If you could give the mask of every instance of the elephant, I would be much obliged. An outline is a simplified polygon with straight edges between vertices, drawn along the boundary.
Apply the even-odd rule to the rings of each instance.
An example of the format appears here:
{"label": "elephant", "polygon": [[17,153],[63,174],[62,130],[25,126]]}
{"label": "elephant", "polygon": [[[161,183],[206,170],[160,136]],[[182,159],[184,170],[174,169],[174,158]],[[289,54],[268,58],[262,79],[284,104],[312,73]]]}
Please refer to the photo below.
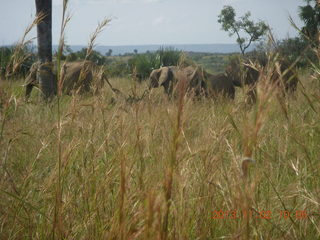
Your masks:
{"label": "elephant", "polygon": [[221,95],[228,98],[233,99],[235,98],[235,88],[233,83],[229,77],[224,73],[221,73],[219,74],[214,75],[210,74],[209,73],[207,77],[208,81],[206,81],[210,84],[208,88],[207,89],[208,95],[212,97],[216,97],[220,95]]}
{"label": "elephant", "polygon": [[210,97],[212,98],[221,95],[228,98],[234,99],[235,93],[235,88],[231,80],[224,74],[220,74],[214,75],[207,72],[199,67],[189,66],[185,67],[171,66],[167,66],[152,71],[149,78],[150,84],[149,88],[155,88],[161,86],[163,86],[166,93],[171,96],[178,83],[183,82],[181,81],[186,80],[187,84],[187,91],[192,92],[196,97],[203,96]]}
{"label": "elephant", "polygon": [[[62,90],[65,94],[70,95],[74,90],[80,93],[89,92],[91,88],[93,81],[93,72],[96,67],[94,63],[89,61],[82,61],[80,62],[74,62],[66,63],[62,65],[61,73],[61,78],[63,82]],[[39,87],[39,82],[37,78],[37,72],[41,63],[37,62],[31,66],[30,71],[25,81],[26,91],[25,96],[27,100],[29,98],[33,87]],[[96,88],[101,88],[103,85],[103,80],[105,80],[109,83],[105,75],[103,75],[100,82]],[[54,73],[54,77],[55,95],[57,92],[57,78]]]}
{"label": "elephant", "polygon": [[[229,64],[226,69],[226,73],[227,77],[233,81],[234,86],[239,87],[248,86],[249,88],[247,94],[248,100],[251,104],[256,101],[257,93],[257,84],[261,76],[259,70],[250,65],[248,60],[233,59]],[[283,59],[278,60],[279,69],[272,69],[273,71],[269,76],[272,83],[279,87],[283,95],[287,94],[287,93],[291,94],[296,91],[297,86],[299,79],[297,73],[287,61]],[[267,75],[266,70],[268,66],[268,60],[261,60],[258,62],[262,67],[262,73]]]}
{"label": "elephant", "polygon": [[154,88],[156,88],[160,86],[163,86],[165,91],[168,95],[171,95],[173,91],[173,85],[177,84],[176,83],[176,79],[174,76],[176,75],[178,68],[179,67],[173,66],[165,66],[167,67],[162,67],[158,69],[154,69],[150,74],[149,78],[150,86],[149,84],[149,89]]}

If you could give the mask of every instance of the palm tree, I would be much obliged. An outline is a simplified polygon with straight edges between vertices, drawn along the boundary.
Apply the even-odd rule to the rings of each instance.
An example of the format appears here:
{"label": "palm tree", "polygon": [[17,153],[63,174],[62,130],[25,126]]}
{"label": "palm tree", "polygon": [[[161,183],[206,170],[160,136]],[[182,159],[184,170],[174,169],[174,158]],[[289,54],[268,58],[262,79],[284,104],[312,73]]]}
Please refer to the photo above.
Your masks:
{"label": "palm tree", "polygon": [[37,15],[42,15],[43,17],[42,21],[37,25],[38,47],[38,56],[40,64],[38,71],[38,75],[39,83],[43,98],[47,100],[52,97],[55,93],[56,86],[56,82],[53,74],[52,55],[52,0],[35,0]]}

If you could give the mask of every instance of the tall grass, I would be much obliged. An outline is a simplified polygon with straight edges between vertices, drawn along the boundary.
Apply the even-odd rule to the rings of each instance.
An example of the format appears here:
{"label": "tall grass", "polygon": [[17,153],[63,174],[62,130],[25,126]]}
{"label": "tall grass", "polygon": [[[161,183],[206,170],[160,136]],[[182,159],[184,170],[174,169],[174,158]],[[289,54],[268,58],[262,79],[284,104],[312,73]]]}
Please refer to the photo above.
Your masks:
{"label": "tall grass", "polygon": [[6,67],[6,78],[10,77],[16,74],[21,67],[21,66],[31,55],[31,53],[25,50],[30,43],[34,40],[34,38],[28,39],[27,37],[28,35],[37,24],[42,21],[45,16],[42,14],[38,14],[34,19],[32,23],[27,26],[22,37],[15,47],[8,63]]}
{"label": "tall grass", "polygon": [[[245,105],[245,95],[238,89],[235,102],[209,99],[194,101],[186,97],[184,81],[178,86],[179,98],[171,101],[159,90],[138,101],[112,101],[113,90],[105,86],[99,96],[63,96],[59,90],[58,100],[47,106],[24,102],[20,82],[3,82],[0,100],[0,121],[1,125],[0,150],[0,239],[233,239],[316,239],[320,237],[319,216],[320,99],[319,66],[313,64],[312,74],[303,74],[295,96],[281,98],[277,93],[277,87],[269,81],[277,67],[275,63],[270,62],[265,70],[260,69],[260,78],[257,103],[251,106]],[[122,90],[128,96],[141,94],[146,87],[137,83],[130,89],[129,79],[112,79],[116,88]],[[63,75],[58,77],[58,87],[63,87]],[[61,31],[60,53],[62,52],[64,31]],[[94,47],[94,34],[90,43]],[[65,27],[68,18],[62,21]]]}
{"label": "tall grass", "polygon": [[[319,237],[319,201],[318,196],[320,127],[319,122],[319,81],[315,78],[303,75],[296,96],[285,100],[285,111],[272,86],[260,86],[257,104],[252,107],[244,105],[245,96],[239,90],[235,102],[215,102],[211,100],[193,101],[183,98],[183,102],[169,102],[160,90],[147,98],[131,104],[119,101],[109,106],[112,93],[109,88],[104,89],[101,96],[83,97],[60,96],[60,124],[55,103],[52,109],[24,103],[21,96],[15,93],[18,85],[5,84],[4,89],[7,94],[6,103],[1,109],[1,121],[5,110],[7,121],[2,133],[1,150],[0,239],[52,239],[52,226],[55,213],[56,185],[60,175],[61,190],[60,215],[59,236],[68,239],[208,239],[221,238],[256,239],[315,239]],[[60,126],[61,157],[60,167],[56,160],[58,155],[57,129]],[[128,80],[114,81],[118,89],[126,89],[129,95]],[[237,210],[238,219],[232,219],[230,215],[216,215],[220,211]],[[306,209],[308,216],[302,219],[296,213]],[[245,166],[245,157],[253,159],[254,163]],[[283,218],[285,211],[291,212],[290,217]],[[143,91],[144,87],[137,85],[136,91]]]}

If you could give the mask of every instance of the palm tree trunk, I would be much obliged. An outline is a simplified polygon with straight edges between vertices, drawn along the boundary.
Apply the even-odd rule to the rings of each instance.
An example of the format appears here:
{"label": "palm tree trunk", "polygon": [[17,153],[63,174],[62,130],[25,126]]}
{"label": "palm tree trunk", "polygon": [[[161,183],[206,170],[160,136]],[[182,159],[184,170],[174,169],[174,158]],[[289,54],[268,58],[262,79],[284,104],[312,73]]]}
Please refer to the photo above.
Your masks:
{"label": "palm tree trunk", "polygon": [[37,15],[41,14],[45,15],[43,19],[37,26],[38,46],[38,56],[40,64],[38,71],[37,77],[39,81],[39,85],[42,92],[42,97],[46,100],[50,99],[55,93],[56,86],[55,88],[56,82],[53,74],[52,55],[52,0],[35,0]]}

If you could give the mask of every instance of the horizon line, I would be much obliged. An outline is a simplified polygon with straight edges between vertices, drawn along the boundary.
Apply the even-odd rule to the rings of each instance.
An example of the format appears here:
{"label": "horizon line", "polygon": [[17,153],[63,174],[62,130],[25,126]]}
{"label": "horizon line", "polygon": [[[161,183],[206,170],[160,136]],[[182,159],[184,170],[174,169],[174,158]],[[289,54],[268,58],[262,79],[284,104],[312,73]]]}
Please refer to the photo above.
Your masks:
{"label": "horizon line", "polygon": [[[117,45],[109,44],[96,44],[95,48],[96,47],[107,46],[113,47],[130,46],[161,46],[180,45],[239,45],[236,43],[163,43],[159,44],[153,43],[149,43],[151,44],[121,44]],[[78,44],[66,44],[64,45],[75,46],[86,46],[89,44],[80,44],[76,43]],[[16,43],[13,43],[9,44],[1,44],[0,47],[12,46],[18,44]],[[56,43],[55,43],[51,45],[53,46],[57,46],[60,44]],[[32,44],[30,45],[37,46],[36,42],[35,44]]]}

